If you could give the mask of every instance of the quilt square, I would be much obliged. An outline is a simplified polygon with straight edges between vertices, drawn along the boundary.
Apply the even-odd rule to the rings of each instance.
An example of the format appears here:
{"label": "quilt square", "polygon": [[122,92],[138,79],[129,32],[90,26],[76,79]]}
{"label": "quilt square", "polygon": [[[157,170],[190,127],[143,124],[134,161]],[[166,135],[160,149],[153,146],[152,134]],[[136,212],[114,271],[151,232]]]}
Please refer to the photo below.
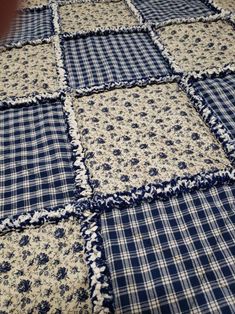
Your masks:
{"label": "quilt square", "polygon": [[26,42],[50,37],[54,33],[52,20],[51,9],[44,7],[46,8],[38,8],[27,10],[21,11],[16,19],[13,24],[11,29],[10,34],[8,34],[6,38],[3,38],[0,42],[1,45],[8,45],[13,43],[22,42]]}
{"label": "quilt square", "polygon": [[90,174],[90,180],[95,192],[106,194],[130,190],[135,187],[140,187],[149,183],[166,181],[179,176],[191,175],[210,170],[223,169],[230,164],[221,147],[214,138],[196,111],[191,105],[186,95],[181,91],[176,83],[166,83],[154,85],[114,90],[74,99],[74,104],[79,130],[81,134],[81,140],[86,151],[86,165]]}
{"label": "quilt square", "polygon": [[235,136],[235,74],[228,74],[222,77],[207,78],[200,80],[196,80],[192,85],[198,95],[202,97],[206,104],[211,107],[214,112],[218,115],[220,119],[231,133],[234,138]]}
{"label": "quilt square", "polygon": [[91,302],[89,297],[88,270],[85,263],[84,242],[80,233],[80,226],[78,222],[74,220],[69,220],[53,224],[46,224],[38,228],[32,228],[24,230],[20,232],[14,231],[0,237],[0,246],[1,250],[0,263],[0,287],[1,293],[0,306],[2,313],[38,313],[42,314],[51,313],[92,313]]}
{"label": "quilt square", "polygon": [[186,18],[191,18],[211,15],[215,12],[200,0],[150,0],[146,1],[140,0],[133,0],[133,2],[138,10],[139,10],[144,19],[144,20],[152,22],[163,22],[168,21],[173,19]]}
{"label": "quilt square", "polygon": [[32,8],[41,6],[46,5],[48,4],[48,0],[22,0],[20,3],[20,7],[23,8]]}
{"label": "quilt square", "polygon": [[166,49],[174,59],[177,65],[181,67],[184,71],[201,71],[212,68],[220,68],[230,63],[234,66],[235,52],[233,44],[235,40],[235,35],[233,26],[223,21],[219,20],[220,21],[208,22],[197,22],[188,24],[174,25],[164,27],[159,29],[158,32],[160,38]]}
{"label": "quilt square", "polygon": [[235,305],[234,265],[235,261],[235,233],[234,229],[235,217],[235,186],[226,186],[218,188],[213,188],[207,191],[200,191],[185,194],[178,198],[172,198],[166,201],[157,201],[151,204],[144,203],[140,206],[124,210],[114,209],[102,215],[101,227],[106,259],[110,270],[117,313],[221,313],[233,313]]}
{"label": "quilt square", "polygon": [[75,183],[72,160],[72,149],[66,131],[66,125],[62,105],[60,100],[28,105],[1,110],[0,119],[0,147],[1,152],[0,175],[0,218],[33,210],[41,210],[45,208],[51,208],[71,202],[75,194]]}
{"label": "quilt square", "polygon": [[75,38],[68,38],[64,40],[65,65],[67,69],[69,85],[74,88],[80,88],[96,86],[108,85],[115,82],[132,81],[153,77],[165,76],[171,73],[169,66],[165,61],[153,42],[148,32],[140,31],[142,32],[112,33],[105,33],[89,36],[78,36]]}
{"label": "quilt square", "polygon": [[61,23],[62,31],[67,32],[80,32],[91,31],[97,28],[113,28],[122,26],[134,26],[138,24],[138,22],[134,15],[130,10],[125,2],[126,1],[119,1],[115,2],[79,3],[67,4],[60,6],[59,11]]}
{"label": "quilt square", "polygon": [[57,68],[54,48],[51,43],[44,43],[46,44],[32,45],[26,45],[20,48],[13,48],[0,53],[0,65],[1,69],[0,74],[0,98],[2,99],[8,97],[25,97],[34,94],[43,94],[56,91],[59,87]]}

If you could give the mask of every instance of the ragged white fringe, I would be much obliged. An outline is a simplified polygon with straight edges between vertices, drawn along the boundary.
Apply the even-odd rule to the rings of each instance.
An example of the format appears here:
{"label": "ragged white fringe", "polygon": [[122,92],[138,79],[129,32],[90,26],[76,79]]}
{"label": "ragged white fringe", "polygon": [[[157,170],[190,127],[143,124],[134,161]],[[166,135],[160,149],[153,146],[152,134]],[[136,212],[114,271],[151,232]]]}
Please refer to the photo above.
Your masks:
{"label": "ragged white fringe", "polygon": [[76,215],[76,209],[74,205],[70,204],[61,207],[49,210],[45,209],[40,211],[35,211],[23,213],[15,216],[3,219],[0,220],[0,233],[3,234],[10,231],[17,230],[22,230],[26,228],[29,228],[36,227],[45,223],[50,222],[55,222],[59,220],[66,219],[68,218]]}
{"label": "ragged white fringe", "polygon": [[225,12],[221,13],[219,13],[207,16],[196,17],[186,18],[176,18],[161,22],[149,22],[150,25],[155,27],[155,29],[156,29],[174,24],[183,24],[181,23],[188,24],[198,22],[211,22],[221,20],[229,20],[229,14]]}
{"label": "ragged white fringe", "polygon": [[44,4],[40,5],[36,5],[32,7],[18,7],[20,8],[16,11],[21,12],[25,12],[29,11],[27,12],[38,10],[38,11],[43,9],[48,8],[48,5]]}
{"label": "ragged white fringe", "polygon": [[206,69],[202,71],[196,71],[198,72],[193,71],[188,73],[188,74],[184,76],[186,80],[187,77],[188,79],[188,80],[193,77],[194,79],[198,79],[199,80],[207,77],[208,78],[212,77],[213,76],[218,76],[229,71],[234,72],[235,72],[235,62],[233,66],[233,64],[228,64],[223,67]]}
{"label": "ragged white fringe", "polygon": [[87,170],[85,164],[85,156],[81,141],[81,137],[78,131],[78,128],[76,120],[75,114],[72,103],[72,99],[70,95],[66,95],[65,99],[64,100],[64,111],[66,115],[67,121],[69,128],[69,132],[71,139],[71,143],[73,148],[73,152],[75,161],[74,160],[75,175],[76,173],[75,180],[77,189],[82,189],[81,193],[79,194],[83,196],[83,197],[87,197],[91,196],[92,192],[92,190],[88,182],[88,177]]}
{"label": "ragged white fringe", "polygon": [[53,22],[55,33],[55,37],[54,35],[53,41],[55,52],[57,64],[57,68],[59,73],[59,77],[60,85],[61,90],[66,90],[64,89],[68,88],[67,79],[67,74],[64,65],[63,55],[61,46],[60,41],[60,32],[61,32],[60,28],[60,24],[58,10],[58,4],[54,3],[52,3],[51,6],[52,10]]}
{"label": "ragged white fringe", "polygon": [[114,301],[112,287],[110,279],[109,272],[106,262],[102,238],[99,223],[100,217],[100,213],[92,213],[88,210],[86,210],[82,213],[81,226],[81,233],[85,241],[85,259],[88,265],[89,273],[90,287],[91,295],[91,299],[93,307],[93,313],[98,314],[107,314],[114,313]]}
{"label": "ragged white fringe", "polygon": [[173,56],[166,50],[164,46],[161,42],[158,35],[153,31],[151,27],[149,27],[149,32],[152,39],[154,43],[160,51],[162,55],[170,66],[173,72],[173,73],[182,75],[184,71],[183,70],[180,66],[178,66]]}
{"label": "ragged white fringe", "polygon": [[155,77],[150,77],[143,79],[138,79],[130,81],[114,82],[109,83],[91,87],[77,88],[74,91],[76,95],[80,97],[89,95],[93,93],[98,93],[107,91],[111,90],[115,88],[131,88],[137,86],[141,87],[146,86],[149,84],[158,83],[168,83],[179,80],[179,76],[177,75],[165,75],[167,76]]}
{"label": "ragged white fringe", "polygon": [[30,103],[35,104],[37,104],[40,100],[47,99],[56,99],[60,97],[61,95],[61,93],[60,92],[56,92],[52,93],[48,92],[46,93],[42,93],[38,94],[34,93],[27,97],[8,97],[1,99],[0,100],[0,109],[2,108],[9,107],[13,107],[19,105],[26,105]]}
{"label": "ragged white fringe", "polygon": [[73,39],[81,36],[82,37],[89,37],[89,36],[113,34],[125,33],[142,32],[147,32],[149,29],[148,25],[144,24],[142,25],[138,25],[129,27],[125,26],[111,27],[98,27],[93,30],[85,31],[81,31],[70,33],[66,33],[66,31],[63,35],[63,39]]}
{"label": "ragged white fringe", "polygon": [[21,48],[25,46],[26,45],[37,45],[47,43],[52,43],[52,40],[53,36],[49,36],[51,37],[42,38],[44,39],[30,40],[20,41],[13,43],[4,44],[3,46],[0,46],[0,53],[6,51],[6,50],[10,50],[16,48]]}
{"label": "ragged white fringe", "polygon": [[104,211],[109,211],[114,209],[112,208],[125,209],[133,206],[137,206],[143,202],[147,202],[149,203],[158,200],[166,200],[174,196],[180,195],[183,193],[191,193],[200,190],[206,190],[216,186],[221,186],[235,183],[235,169],[230,166],[223,170],[220,170],[204,172],[194,175],[182,177],[178,177],[170,180],[159,183],[151,183],[138,188],[134,188],[130,191],[121,192],[117,192],[113,194],[100,194],[96,193],[91,199],[84,199],[78,200],[76,206],[83,209],[83,211],[88,209],[93,212],[100,213]]}

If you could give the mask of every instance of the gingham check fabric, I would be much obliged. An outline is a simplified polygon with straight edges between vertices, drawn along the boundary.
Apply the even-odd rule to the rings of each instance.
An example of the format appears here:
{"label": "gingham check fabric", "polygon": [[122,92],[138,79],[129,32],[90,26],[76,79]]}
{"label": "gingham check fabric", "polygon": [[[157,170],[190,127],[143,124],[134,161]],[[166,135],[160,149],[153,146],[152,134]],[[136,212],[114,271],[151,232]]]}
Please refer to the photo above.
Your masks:
{"label": "gingham check fabric", "polygon": [[0,112],[0,214],[0,218],[27,211],[54,207],[59,205],[63,205],[71,201],[74,195],[75,184],[72,163],[71,146],[68,141],[62,106],[60,102],[55,102],[16,108],[6,109]]}
{"label": "gingham check fabric", "polygon": [[47,38],[53,35],[53,29],[51,12],[49,8],[45,8],[39,9],[35,8],[35,9],[26,10],[21,12],[16,20],[13,25],[10,33],[5,39],[0,40],[0,45],[4,45],[14,43],[21,42],[25,42],[40,39]]}
{"label": "gingham check fabric", "polygon": [[207,78],[203,80],[199,80],[193,83],[193,86],[198,94],[203,98],[206,104],[210,106],[213,110],[219,117],[234,137],[235,137],[235,78],[235,74],[229,74],[224,77],[211,78]]}
{"label": "gingham check fabric", "polygon": [[106,84],[114,82],[130,81],[152,77],[156,77],[168,75],[170,71],[169,67],[155,46],[148,33],[144,32],[136,33],[122,33],[88,36],[84,38],[67,39],[64,44],[65,58],[65,62],[68,73],[69,85],[74,88],[93,87],[91,86]]}
{"label": "gingham check fabric", "polygon": [[178,18],[190,18],[204,16],[208,16],[214,12],[208,7],[200,0],[150,0],[146,1],[140,0],[133,0],[133,2],[142,15],[146,21],[162,22],[173,19]]}
{"label": "gingham check fabric", "polygon": [[152,204],[142,204],[141,206],[124,210],[114,209],[110,212],[102,214],[102,233],[107,260],[111,271],[117,313],[210,313],[235,313],[235,231],[234,227],[235,219],[235,186],[225,186],[218,188],[214,188],[206,192],[201,191],[164,201],[157,201]]}

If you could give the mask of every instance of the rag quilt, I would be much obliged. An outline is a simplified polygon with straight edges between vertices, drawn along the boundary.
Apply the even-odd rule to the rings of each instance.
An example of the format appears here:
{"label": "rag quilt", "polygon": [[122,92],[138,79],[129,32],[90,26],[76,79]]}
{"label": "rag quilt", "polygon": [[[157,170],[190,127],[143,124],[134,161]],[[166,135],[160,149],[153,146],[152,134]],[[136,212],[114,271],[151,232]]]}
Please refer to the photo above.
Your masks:
{"label": "rag quilt", "polygon": [[92,314],[116,313],[137,314],[220,314],[235,313],[235,26],[235,0],[22,0],[17,17],[8,35],[0,40],[0,314],[7,314]]}

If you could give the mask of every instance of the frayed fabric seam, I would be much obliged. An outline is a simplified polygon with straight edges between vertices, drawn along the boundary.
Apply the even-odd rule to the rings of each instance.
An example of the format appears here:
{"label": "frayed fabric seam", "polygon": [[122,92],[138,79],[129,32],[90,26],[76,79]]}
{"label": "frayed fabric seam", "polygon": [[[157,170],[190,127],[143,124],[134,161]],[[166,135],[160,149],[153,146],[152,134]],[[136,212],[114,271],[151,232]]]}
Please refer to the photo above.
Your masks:
{"label": "frayed fabric seam", "polygon": [[119,192],[112,194],[95,194],[92,199],[82,199],[77,201],[77,206],[85,211],[88,207],[93,212],[111,211],[113,208],[124,209],[138,205],[143,202],[152,202],[156,200],[166,200],[172,197],[180,195],[183,193],[191,193],[200,190],[207,190],[212,187],[235,183],[235,169],[229,167],[223,170],[212,171],[200,173],[192,176],[179,177],[165,182],[148,184],[139,188],[133,188],[131,191]]}
{"label": "frayed fabric seam", "polygon": [[72,103],[72,97],[69,95],[65,95],[63,102],[63,107],[67,121],[68,127],[68,131],[73,152],[73,164],[75,172],[75,181],[77,193],[79,198],[84,197],[89,197],[92,195],[92,191],[91,187],[89,183],[88,172],[85,165],[85,156],[84,151],[81,140],[80,133],[79,135],[75,114]]}
{"label": "frayed fabric seam", "polygon": [[211,15],[205,16],[194,17],[188,18],[176,18],[172,19],[162,22],[149,22],[148,24],[156,29],[174,24],[189,24],[197,22],[212,22],[216,21],[221,20],[229,21],[230,15],[227,13],[216,13]]}
{"label": "frayed fabric seam", "polygon": [[89,272],[90,289],[92,305],[93,305],[93,313],[97,314],[114,313],[114,298],[109,269],[106,262],[105,253],[103,245],[103,241],[101,233],[101,217],[100,213],[93,213],[87,210],[81,212],[81,232],[83,237],[85,241],[85,257]]}
{"label": "frayed fabric seam", "polygon": [[140,11],[137,9],[132,0],[124,0],[127,6],[129,7],[130,11],[132,11],[134,15],[137,19],[140,24],[143,24],[145,22],[144,19],[144,18]]}

